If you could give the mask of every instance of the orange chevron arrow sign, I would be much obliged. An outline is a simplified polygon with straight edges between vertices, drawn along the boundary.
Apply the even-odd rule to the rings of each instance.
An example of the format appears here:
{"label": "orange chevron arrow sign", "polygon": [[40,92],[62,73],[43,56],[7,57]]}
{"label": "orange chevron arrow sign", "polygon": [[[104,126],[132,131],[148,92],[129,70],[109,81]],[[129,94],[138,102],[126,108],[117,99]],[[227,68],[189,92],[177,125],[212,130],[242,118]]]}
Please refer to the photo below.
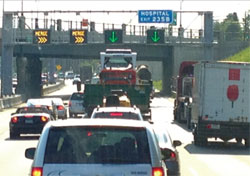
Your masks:
{"label": "orange chevron arrow sign", "polygon": [[36,44],[49,44],[50,42],[50,30],[44,29],[37,29],[39,30],[34,30],[33,33],[33,43]]}
{"label": "orange chevron arrow sign", "polygon": [[73,44],[80,44],[87,43],[87,35],[88,31],[87,30],[83,30],[79,29],[81,30],[71,30],[70,33],[70,43]]}

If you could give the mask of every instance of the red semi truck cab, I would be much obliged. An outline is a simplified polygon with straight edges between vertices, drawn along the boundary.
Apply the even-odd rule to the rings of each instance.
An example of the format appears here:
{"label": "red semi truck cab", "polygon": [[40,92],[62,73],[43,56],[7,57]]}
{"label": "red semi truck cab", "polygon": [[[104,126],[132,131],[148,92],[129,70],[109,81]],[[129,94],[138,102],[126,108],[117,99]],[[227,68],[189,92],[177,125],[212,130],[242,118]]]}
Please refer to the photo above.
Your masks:
{"label": "red semi truck cab", "polygon": [[198,62],[194,61],[184,61],[180,64],[179,73],[179,74],[177,78],[177,86],[176,93],[177,93],[174,105],[174,120],[176,120],[179,122],[187,122],[188,128],[190,128],[190,120],[191,116],[190,112],[191,112],[190,108],[190,104],[192,96],[193,74],[194,70],[194,65]]}

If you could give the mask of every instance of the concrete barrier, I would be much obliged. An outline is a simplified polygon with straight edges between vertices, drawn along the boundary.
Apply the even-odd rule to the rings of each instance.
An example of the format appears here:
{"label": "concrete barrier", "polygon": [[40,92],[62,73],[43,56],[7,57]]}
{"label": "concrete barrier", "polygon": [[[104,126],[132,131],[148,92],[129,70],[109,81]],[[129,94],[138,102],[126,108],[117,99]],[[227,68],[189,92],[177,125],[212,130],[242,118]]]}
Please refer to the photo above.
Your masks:
{"label": "concrete barrier", "polygon": [[[1,99],[0,100],[0,110],[3,109],[12,107],[20,104],[26,101],[25,95],[15,95],[11,96],[6,96]],[[60,81],[60,82],[54,85],[50,86],[47,87],[43,89],[43,95],[45,95],[51,93],[60,89],[65,85],[64,82],[65,81]]]}

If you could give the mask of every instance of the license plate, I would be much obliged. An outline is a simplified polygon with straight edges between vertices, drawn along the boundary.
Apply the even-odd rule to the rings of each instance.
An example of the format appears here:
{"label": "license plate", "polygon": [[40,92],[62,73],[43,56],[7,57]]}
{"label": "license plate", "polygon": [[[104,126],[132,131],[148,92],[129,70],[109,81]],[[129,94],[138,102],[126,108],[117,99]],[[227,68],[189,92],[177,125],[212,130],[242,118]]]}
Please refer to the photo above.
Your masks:
{"label": "license plate", "polygon": [[211,128],[214,129],[220,129],[220,124],[211,124]]}
{"label": "license plate", "polygon": [[33,122],[33,119],[27,119],[26,118],[25,123],[30,124],[34,123]]}

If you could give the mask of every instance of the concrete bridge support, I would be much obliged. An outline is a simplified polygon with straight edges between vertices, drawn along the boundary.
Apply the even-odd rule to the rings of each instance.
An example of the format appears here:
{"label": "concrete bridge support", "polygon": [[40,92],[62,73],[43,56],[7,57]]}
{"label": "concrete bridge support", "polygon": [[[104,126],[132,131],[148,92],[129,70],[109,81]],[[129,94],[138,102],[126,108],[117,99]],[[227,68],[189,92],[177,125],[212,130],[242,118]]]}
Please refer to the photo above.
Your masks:
{"label": "concrete bridge support", "polygon": [[162,78],[162,93],[169,96],[171,95],[171,89],[172,79],[174,64],[173,47],[167,47],[165,51],[166,51],[166,55],[162,60],[163,73]]}
{"label": "concrete bridge support", "polygon": [[1,70],[1,96],[6,95],[11,95],[13,94],[12,89],[12,65],[13,51],[14,47],[12,41],[13,36],[12,31],[13,31],[12,27],[13,23],[12,25],[13,18],[11,13],[4,13],[3,15],[3,19],[2,38],[2,51]]}
{"label": "concrete bridge support", "polygon": [[25,94],[26,86],[26,71],[27,59],[23,57],[18,56],[16,59],[17,76],[17,79],[18,83],[16,88],[16,92],[14,93],[19,94]]}
{"label": "concrete bridge support", "polygon": [[42,96],[42,91],[41,76],[42,66],[42,62],[41,62],[39,57],[31,56],[27,58],[26,73],[26,78],[25,85],[26,83],[25,90],[26,98],[38,98]]}

